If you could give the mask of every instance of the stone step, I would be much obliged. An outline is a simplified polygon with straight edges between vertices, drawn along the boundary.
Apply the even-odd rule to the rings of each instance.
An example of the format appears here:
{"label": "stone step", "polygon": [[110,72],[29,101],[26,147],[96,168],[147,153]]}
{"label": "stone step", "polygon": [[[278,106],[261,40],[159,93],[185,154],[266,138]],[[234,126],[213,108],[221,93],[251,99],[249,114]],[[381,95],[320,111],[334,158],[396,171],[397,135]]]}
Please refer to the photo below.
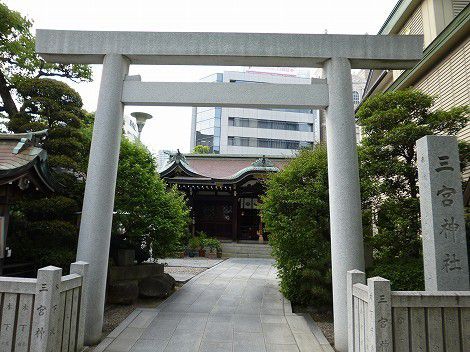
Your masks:
{"label": "stone step", "polygon": [[222,252],[227,253],[244,253],[261,254],[271,254],[271,251],[261,251],[243,250],[226,249],[222,249]]}
{"label": "stone step", "polygon": [[240,253],[224,253],[223,251],[222,256],[222,258],[271,258],[273,257],[268,254],[258,254]]}
{"label": "stone step", "polygon": [[248,243],[222,243],[222,256],[225,258],[237,258],[235,257],[244,258],[271,258],[271,248],[268,244]]}

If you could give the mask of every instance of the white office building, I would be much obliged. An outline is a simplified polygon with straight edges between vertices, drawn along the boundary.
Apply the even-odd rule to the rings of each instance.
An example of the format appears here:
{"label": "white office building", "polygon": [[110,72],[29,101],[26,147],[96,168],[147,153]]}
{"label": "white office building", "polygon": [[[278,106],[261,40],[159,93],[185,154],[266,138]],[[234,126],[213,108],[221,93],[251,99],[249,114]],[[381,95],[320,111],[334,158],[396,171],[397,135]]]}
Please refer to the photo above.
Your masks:
{"label": "white office building", "polygon": [[[191,151],[197,145],[209,146],[212,153],[223,154],[263,155],[270,156],[292,156],[295,151],[305,147],[309,147],[320,141],[320,122],[318,110],[270,109],[253,109],[209,107],[193,108],[191,135]],[[264,83],[279,84],[311,84],[311,79],[298,71],[290,68],[262,70],[266,72],[256,72],[252,69],[245,72],[226,71],[212,75],[201,80],[208,82],[231,82],[235,84],[260,84]]]}

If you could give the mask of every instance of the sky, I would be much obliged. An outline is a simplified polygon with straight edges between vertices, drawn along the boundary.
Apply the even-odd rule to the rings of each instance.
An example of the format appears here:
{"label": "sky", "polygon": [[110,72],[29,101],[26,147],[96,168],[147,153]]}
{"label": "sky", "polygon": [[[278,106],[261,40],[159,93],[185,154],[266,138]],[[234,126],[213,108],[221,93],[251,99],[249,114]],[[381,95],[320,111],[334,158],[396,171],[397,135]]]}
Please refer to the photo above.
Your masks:
{"label": "sky", "polygon": [[[268,0],[240,0],[234,1],[212,0],[135,0],[131,1],[113,0],[1,0],[10,8],[18,11],[34,21],[33,29],[108,30],[131,31],[219,32],[297,33],[376,34],[398,0]],[[178,150],[189,153],[191,117],[191,107],[126,107],[125,113],[129,114],[134,111],[145,111],[154,116],[145,126],[142,136],[142,141],[154,154],[163,149]],[[239,67],[183,66],[139,66],[135,65],[130,68],[129,74],[140,74],[143,81],[159,81],[190,82],[223,70],[243,70]],[[93,82],[76,84],[67,82],[82,95],[84,108],[91,112],[96,110],[101,72],[101,65],[93,65]]]}

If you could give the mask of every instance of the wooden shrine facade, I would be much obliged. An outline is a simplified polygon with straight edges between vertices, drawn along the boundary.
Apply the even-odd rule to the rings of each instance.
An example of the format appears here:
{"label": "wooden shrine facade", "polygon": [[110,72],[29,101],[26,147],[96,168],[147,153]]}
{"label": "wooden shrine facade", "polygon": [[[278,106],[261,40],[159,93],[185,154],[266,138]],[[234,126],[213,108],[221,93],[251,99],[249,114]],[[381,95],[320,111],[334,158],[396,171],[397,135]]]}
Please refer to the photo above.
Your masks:
{"label": "wooden shrine facade", "polygon": [[179,152],[171,156],[169,161],[160,174],[167,183],[177,185],[178,189],[186,193],[191,210],[192,222],[191,231],[194,235],[203,230],[207,235],[223,240],[239,241],[266,240],[267,236],[263,229],[261,216],[258,205],[261,197],[264,192],[264,180],[270,173],[277,172],[290,160],[284,157],[269,158],[261,157],[251,157],[235,155],[201,154],[194,154],[184,155]]}

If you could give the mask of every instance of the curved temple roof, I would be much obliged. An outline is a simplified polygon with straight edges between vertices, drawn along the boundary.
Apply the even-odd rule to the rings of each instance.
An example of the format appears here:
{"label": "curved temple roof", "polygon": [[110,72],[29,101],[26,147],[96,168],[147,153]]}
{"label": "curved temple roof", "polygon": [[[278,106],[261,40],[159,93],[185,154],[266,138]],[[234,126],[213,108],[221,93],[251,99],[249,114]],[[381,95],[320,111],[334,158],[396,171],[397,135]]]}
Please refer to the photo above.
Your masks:
{"label": "curved temple roof", "polygon": [[38,146],[40,141],[47,135],[47,130],[42,131],[17,134],[0,134],[0,185],[8,184],[26,177],[35,184],[37,188],[47,191],[55,191],[56,185],[50,173],[47,163],[47,151]]}
{"label": "curved temple roof", "polygon": [[173,183],[195,183],[210,184],[217,183],[232,184],[237,183],[248,176],[255,174],[277,172],[286,164],[287,159],[276,158],[274,162],[263,156],[257,159],[253,157],[226,156],[212,155],[191,155],[185,156],[178,151],[175,155],[172,155],[165,168],[160,172],[160,176]]}

